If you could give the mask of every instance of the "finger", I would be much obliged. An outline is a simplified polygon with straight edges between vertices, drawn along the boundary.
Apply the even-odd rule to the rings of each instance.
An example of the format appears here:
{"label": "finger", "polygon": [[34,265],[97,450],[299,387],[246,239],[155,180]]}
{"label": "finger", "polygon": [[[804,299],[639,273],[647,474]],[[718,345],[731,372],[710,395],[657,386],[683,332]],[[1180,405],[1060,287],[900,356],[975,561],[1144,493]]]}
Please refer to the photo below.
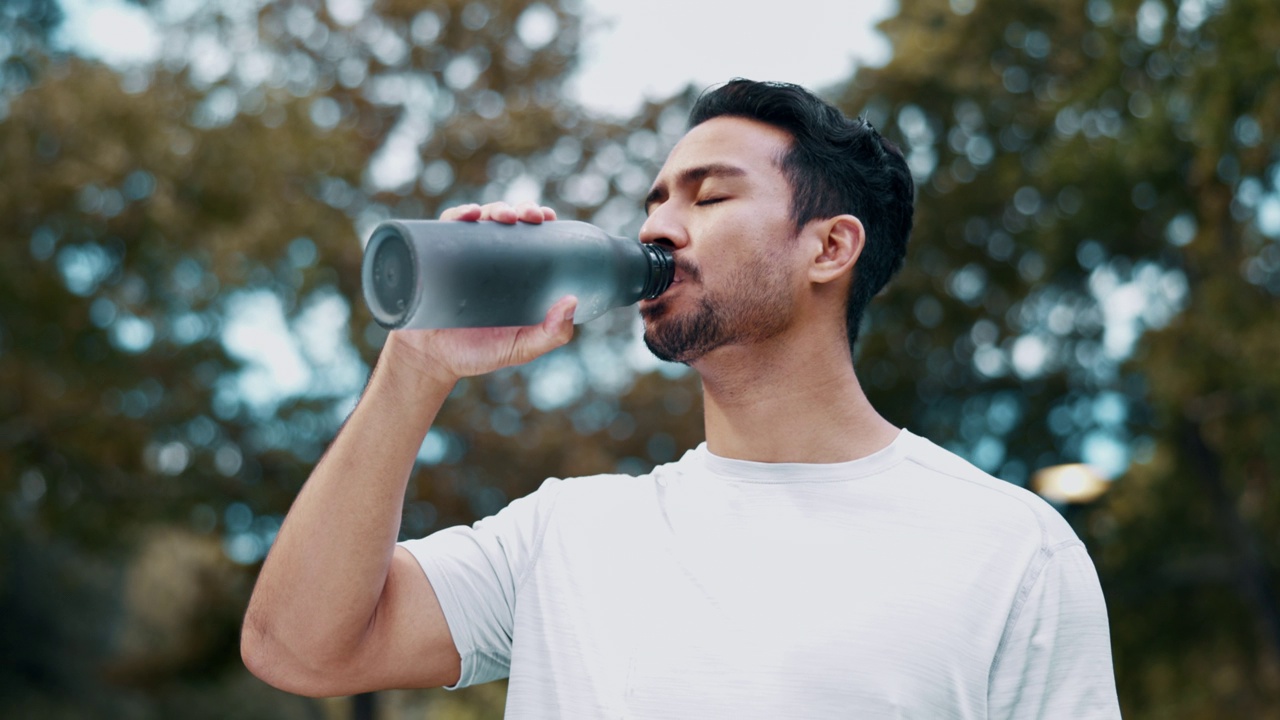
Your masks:
{"label": "finger", "polygon": [[495,221],[510,224],[515,223],[518,218],[514,209],[508,204],[504,202],[494,202],[482,206],[481,219]]}
{"label": "finger", "polygon": [[519,220],[523,222],[534,224],[539,224],[543,222],[544,218],[542,211],[537,205],[531,202],[526,202],[518,204],[515,208],[515,211]]}
{"label": "finger", "polygon": [[548,311],[544,319],[544,325],[550,321],[554,321],[572,326],[578,303],[578,299],[574,296],[568,295],[557,301]]}
{"label": "finger", "polygon": [[574,317],[578,304],[578,299],[573,296],[566,296],[555,303],[548,311],[541,326],[545,335],[555,341],[555,348],[566,343],[572,338],[574,328]]}
{"label": "finger", "polygon": [[481,219],[481,207],[477,204],[468,204],[449,208],[443,211],[440,216],[440,220],[461,221],[475,221]]}
{"label": "finger", "polygon": [[543,206],[541,209],[544,221],[553,221],[557,220],[557,216],[556,211],[552,208]]}
{"label": "finger", "polygon": [[573,317],[577,307],[577,298],[573,296],[566,296],[555,303],[548,311],[543,321],[540,325],[523,329],[518,338],[515,353],[517,363],[524,363],[564,345],[572,338],[574,330]]}

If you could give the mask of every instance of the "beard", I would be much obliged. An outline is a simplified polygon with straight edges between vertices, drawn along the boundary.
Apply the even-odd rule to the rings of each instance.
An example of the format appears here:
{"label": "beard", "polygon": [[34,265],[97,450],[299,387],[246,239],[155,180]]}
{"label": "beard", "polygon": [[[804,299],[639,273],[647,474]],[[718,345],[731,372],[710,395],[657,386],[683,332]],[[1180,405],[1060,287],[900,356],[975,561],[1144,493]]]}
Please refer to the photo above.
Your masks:
{"label": "beard", "polygon": [[[642,313],[646,322],[643,339],[650,352],[663,361],[690,364],[718,348],[733,345],[742,345],[765,341],[782,333],[788,324],[793,301],[780,264],[775,259],[761,258],[735,274],[734,280],[723,290],[716,292],[708,291],[696,299],[696,307],[679,315],[668,300],[660,300]],[[700,274],[696,268],[679,265],[692,285],[701,285]]]}
{"label": "beard", "polygon": [[646,319],[657,316],[646,324],[643,340],[651,352],[662,361],[688,364],[723,344],[721,340],[725,335],[725,321],[717,307],[710,299],[703,297],[698,299],[698,305],[693,312],[675,317],[666,302],[661,304],[655,310],[647,314]]}

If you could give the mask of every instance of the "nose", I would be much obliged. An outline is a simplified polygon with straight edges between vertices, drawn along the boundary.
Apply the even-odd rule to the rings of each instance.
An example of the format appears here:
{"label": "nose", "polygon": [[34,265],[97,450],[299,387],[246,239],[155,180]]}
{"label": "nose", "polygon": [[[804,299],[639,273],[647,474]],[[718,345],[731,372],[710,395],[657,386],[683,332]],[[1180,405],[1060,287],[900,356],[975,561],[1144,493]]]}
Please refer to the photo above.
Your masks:
{"label": "nose", "polygon": [[688,246],[688,235],[683,223],[671,203],[662,203],[655,206],[648,216],[640,229],[639,238],[642,243],[652,243],[664,246],[672,250],[677,250]]}

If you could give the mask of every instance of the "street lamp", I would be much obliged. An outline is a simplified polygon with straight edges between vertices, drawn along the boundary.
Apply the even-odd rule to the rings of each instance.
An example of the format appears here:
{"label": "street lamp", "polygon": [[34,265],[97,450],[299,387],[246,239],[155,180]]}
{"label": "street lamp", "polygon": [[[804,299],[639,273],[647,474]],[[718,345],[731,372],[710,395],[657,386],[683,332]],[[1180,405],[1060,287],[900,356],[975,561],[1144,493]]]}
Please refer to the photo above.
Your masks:
{"label": "street lamp", "polygon": [[1092,502],[1097,499],[1109,489],[1111,483],[1105,479],[1091,466],[1077,463],[1052,466],[1037,471],[1032,478],[1032,487],[1039,495],[1053,502],[1069,504],[1084,504]]}

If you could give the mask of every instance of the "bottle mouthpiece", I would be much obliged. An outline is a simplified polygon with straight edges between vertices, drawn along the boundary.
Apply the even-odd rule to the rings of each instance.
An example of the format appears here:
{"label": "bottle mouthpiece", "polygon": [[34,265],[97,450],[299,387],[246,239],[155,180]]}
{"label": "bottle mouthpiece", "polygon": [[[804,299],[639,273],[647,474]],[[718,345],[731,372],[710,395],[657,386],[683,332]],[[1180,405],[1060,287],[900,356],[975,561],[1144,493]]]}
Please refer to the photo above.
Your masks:
{"label": "bottle mouthpiece", "polygon": [[650,261],[650,272],[642,292],[641,299],[653,299],[659,296],[668,289],[673,280],[675,271],[674,258],[670,251],[663,247],[652,244],[643,244],[642,247]]}

